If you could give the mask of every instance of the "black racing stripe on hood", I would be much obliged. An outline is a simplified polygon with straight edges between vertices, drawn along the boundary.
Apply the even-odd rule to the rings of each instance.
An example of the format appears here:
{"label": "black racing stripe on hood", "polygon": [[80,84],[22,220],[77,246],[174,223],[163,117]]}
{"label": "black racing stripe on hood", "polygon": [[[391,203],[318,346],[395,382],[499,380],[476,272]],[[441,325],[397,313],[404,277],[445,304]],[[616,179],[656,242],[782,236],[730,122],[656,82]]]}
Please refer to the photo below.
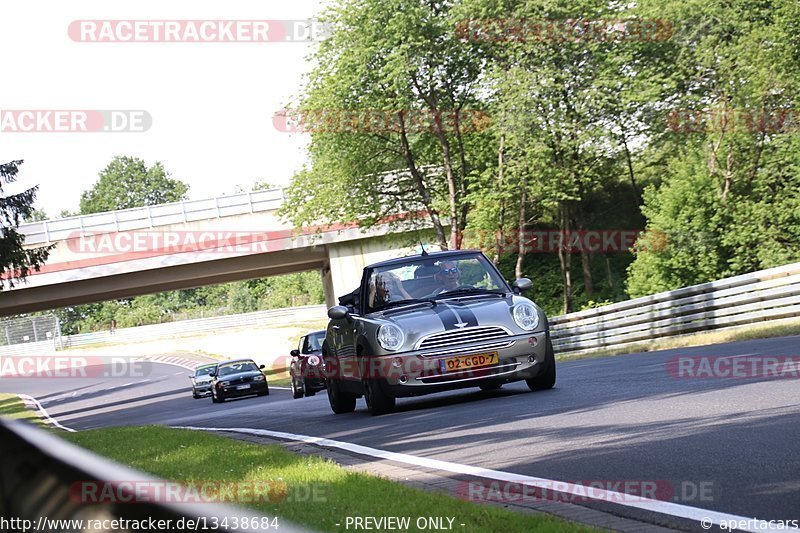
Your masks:
{"label": "black racing stripe on hood", "polygon": [[433,309],[433,310],[442,322],[445,330],[459,329],[454,324],[461,322],[460,318],[446,305],[439,303]]}
{"label": "black racing stripe on hood", "polygon": [[466,327],[474,327],[478,326],[478,322],[476,316],[468,306],[462,305],[448,304],[453,311],[460,318],[459,323],[466,323]]}

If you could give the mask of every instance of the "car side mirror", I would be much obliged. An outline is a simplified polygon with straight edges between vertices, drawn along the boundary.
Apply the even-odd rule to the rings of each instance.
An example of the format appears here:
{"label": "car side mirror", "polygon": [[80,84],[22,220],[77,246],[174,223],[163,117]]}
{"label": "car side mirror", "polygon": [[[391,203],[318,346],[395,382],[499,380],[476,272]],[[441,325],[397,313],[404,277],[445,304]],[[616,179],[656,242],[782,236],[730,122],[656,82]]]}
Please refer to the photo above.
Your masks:
{"label": "car side mirror", "polygon": [[327,313],[329,318],[333,320],[341,320],[347,317],[349,313],[347,307],[339,305],[330,308]]}
{"label": "car side mirror", "polygon": [[208,374],[210,375],[209,376],[212,378],[216,377],[216,373],[212,372]]}
{"label": "car side mirror", "polygon": [[523,291],[531,289],[533,285],[532,281],[528,278],[520,278],[515,280],[512,286],[516,290],[515,292],[519,293]]}
{"label": "car side mirror", "polygon": [[264,363],[263,365],[262,363],[260,366],[259,364],[259,369],[264,369],[265,367]]}
{"label": "car side mirror", "polygon": [[299,350],[295,349],[294,349],[290,351],[290,355],[293,357],[299,357],[300,355],[300,354]]}

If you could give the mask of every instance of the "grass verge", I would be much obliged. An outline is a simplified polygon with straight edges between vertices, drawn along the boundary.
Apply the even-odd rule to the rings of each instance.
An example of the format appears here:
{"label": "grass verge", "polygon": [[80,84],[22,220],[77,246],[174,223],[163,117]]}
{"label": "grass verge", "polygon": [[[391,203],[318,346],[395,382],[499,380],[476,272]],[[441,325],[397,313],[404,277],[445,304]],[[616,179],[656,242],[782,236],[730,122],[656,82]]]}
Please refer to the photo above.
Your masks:
{"label": "grass verge", "polygon": [[22,420],[33,423],[42,427],[47,427],[38,415],[36,411],[27,408],[23,402],[16,394],[4,393],[0,393],[0,415],[9,418]]}
{"label": "grass verge", "polygon": [[410,516],[412,525],[418,516],[455,517],[454,529],[467,532],[480,531],[525,532],[587,532],[595,530],[546,515],[530,515],[512,512],[492,506],[475,504],[440,493],[426,492],[374,476],[347,471],[331,461],[317,457],[296,455],[277,445],[257,445],[203,432],[156,427],[123,427],[78,432],[63,436],[79,445],[117,461],[166,479],[187,483],[216,482],[269,483],[285,489],[276,491],[286,496],[283,500],[244,504],[268,516],[279,516],[320,531],[340,532],[345,530],[345,517],[369,516],[373,517]]}
{"label": "grass verge", "polygon": [[800,318],[777,324],[758,326],[751,326],[699,333],[677,337],[660,339],[641,343],[634,343],[616,348],[610,348],[589,352],[572,354],[568,353],[556,355],[559,361],[577,360],[635,353],[656,351],[680,348],[766,338],[796,335],[800,335]]}
{"label": "grass verge", "polygon": [[289,367],[285,366],[281,366],[277,367],[271,367],[263,371],[268,381],[268,385],[283,386],[287,387],[291,385],[291,379],[289,373]]}

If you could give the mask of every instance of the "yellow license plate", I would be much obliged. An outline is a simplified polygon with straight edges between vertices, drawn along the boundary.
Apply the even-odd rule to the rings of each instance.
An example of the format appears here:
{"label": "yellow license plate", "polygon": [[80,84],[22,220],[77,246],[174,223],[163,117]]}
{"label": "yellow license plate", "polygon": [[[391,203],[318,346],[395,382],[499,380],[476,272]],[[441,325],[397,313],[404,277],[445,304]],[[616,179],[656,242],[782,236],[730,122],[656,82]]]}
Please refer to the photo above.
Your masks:
{"label": "yellow license plate", "polygon": [[488,353],[454,357],[440,360],[440,368],[442,372],[460,371],[489,366],[496,365],[499,359],[497,352]]}

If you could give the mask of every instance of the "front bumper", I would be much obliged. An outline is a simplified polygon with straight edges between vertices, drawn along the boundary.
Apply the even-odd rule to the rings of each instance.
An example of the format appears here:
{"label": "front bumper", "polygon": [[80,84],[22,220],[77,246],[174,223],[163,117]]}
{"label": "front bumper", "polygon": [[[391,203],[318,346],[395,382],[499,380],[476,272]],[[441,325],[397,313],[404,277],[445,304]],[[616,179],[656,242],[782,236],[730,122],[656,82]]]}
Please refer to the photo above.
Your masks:
{"label": "front bumper", "polygon": [[[371,357],[365,358],[367,379],[377,379],[385,393],[395,397],[410,396],[465,387],[476,386],[482,381],[509,382],[532,378],[544,370],[546,362],[547,331],[540,331],[527,334],[513,336],[493,342],[476,343],[435,351],[417,351],[394,355]],[[481,355],[495,352],[499,358],[496,365],[459,370],[446,371],[443,363],[446,359],[459,356]]]}
{"label": "front bumper", "polygon": [[[235,384],[225,387],[217,387],[217,394],[226,397],[224,398],[238,397],[267,392],[267,384],[265,380],[260,382],[254,382]],[[247,388],[238,388],[246,385],[250,386]]]}
{"label": "front bumper", "polygon": [[193,385],[193,393],[197,395],[203,395],[211,393],[211,385],[209,381],[205,383],[199,383]]}

